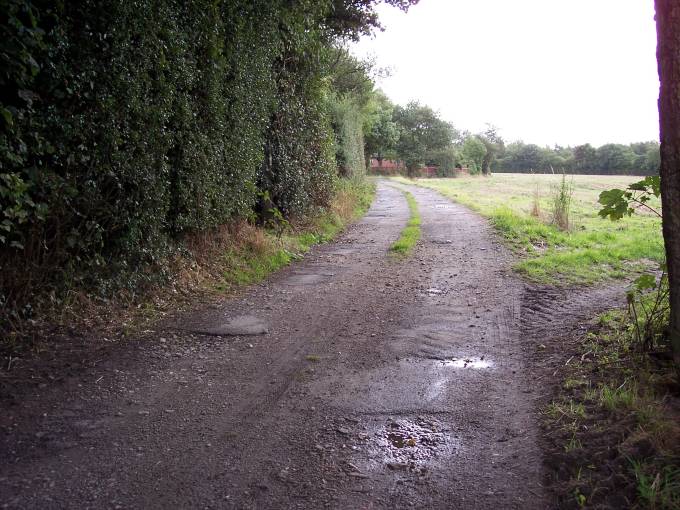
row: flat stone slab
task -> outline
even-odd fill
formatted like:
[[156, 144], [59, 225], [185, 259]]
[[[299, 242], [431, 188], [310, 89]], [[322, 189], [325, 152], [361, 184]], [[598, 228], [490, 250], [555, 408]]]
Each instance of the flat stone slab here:
[[246, 336], [263, 335], [269, 333], [268, 325], [261, 319], [255, 316], [247, 315], [232, 318], [224, 323], [212, 328], [199, 329], [193, 330], [193, 332], [207, 335], [222, 336]]

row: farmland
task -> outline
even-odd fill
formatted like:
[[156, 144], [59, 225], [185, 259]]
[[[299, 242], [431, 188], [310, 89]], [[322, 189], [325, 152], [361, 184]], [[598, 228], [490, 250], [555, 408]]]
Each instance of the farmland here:
[[[534, 282], [568, 285], [590, 284], [610, 278], [620, 278], [633, 272], [656, 266], [663, 258], [663, 244], [660, 219], [650, 211], [639, 210], [637, 214], [617, 222], [599, 217], [598, 197], [602, 191], [614, 188], [624, 188], [641, 178], [630, 176], [604, 176], [584, 175], [566, 176], [566, 182], [573, 185], [570, 225], [565, 231], [553, 224], [552, 212], [554, 192], [561, 182], [562, 175], [540, 174], [495, 174], [488, 178], [475, 176], [450, 179], [419, 179], [417, 185], [434, 189], [453, 200], [467, 206], [488, 218], [493, 225], [520, 257], [514, 268]], [[654, 201], [649, 204], [658, 209], [660, 202]], [[402, 178], [395, 179], [404, 182], [412, 182]]]

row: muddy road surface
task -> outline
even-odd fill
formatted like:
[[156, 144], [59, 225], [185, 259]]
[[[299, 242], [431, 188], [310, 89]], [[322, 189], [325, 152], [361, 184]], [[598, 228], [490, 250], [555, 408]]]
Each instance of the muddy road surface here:
[[[544, 487], [536, 402], [545, 391], [534, 364], [537, 343], [554, 328], [563, 328], [559, 294], [528, 288], [510, 270], [512, 258], [481, 217], [429, 190], [409, 187], [418, 202], [423, 221], [421, 242], [410, 259], [395, 262], [386, 252], [408, 220], [408, 206], [398, 184], [380, 182], [375, 202], [367, 215], [333, 243], [315, 248], [306, 258], [238, 296], [192, 314], [174, 317], [126, 348], [84, 358], [81, 369], [67, 377], [49, 377], [2, 401], [0, 457], [0, 507], [5, 508], [320, 508], [354, 509], [413, 508], [543, 509], [554, 506]], [[580, 308], [569, 311], [570, 321]]]

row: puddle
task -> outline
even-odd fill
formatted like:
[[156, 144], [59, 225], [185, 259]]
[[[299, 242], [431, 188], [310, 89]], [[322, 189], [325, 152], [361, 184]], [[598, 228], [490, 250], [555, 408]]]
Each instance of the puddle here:
[[334, 274], [318, 274], [302, 273], [298, 273], [290, 276], [284, 283], [288, 285], [299, 286], [310, 285], [314, 285], [319, 284], [328, 280]]
[[217, 336], [247, 336], [264, 335], [269, 332], [268, 326], [262, 319], [255, 316], [243, 315], [228, 320], [211, 328], [203, 328], [193, 329], [189, 331], [201, 334]]
[[352, 247], [340, 247], [329, 251], [328, 253], [332, 255], [345, 255], [354, 254], [360, 251], [360, 249]]
[[454, 442], [449, 433], [448, 429], [441, 423], [428, 417], [419, 417], [414, 420], [404, 419], [389, 419], [385, 425], [377, 429], [373, 437], [369, 438], [370, 446], [370, 457], [367, 468], [409, 472], [424, 475], [428, 470], [428, 466], [438, 457], [450, 454], [454, 447]]
[[471, 357], [466, 357], [458, 359], [454, 358], [446, 360], [440, 362], [443, 366], [455, 368], [459, 368], [482, 369], [492, 368], [494, 364], [489, 360], [485, 360], [484, 357], [479, 358]]

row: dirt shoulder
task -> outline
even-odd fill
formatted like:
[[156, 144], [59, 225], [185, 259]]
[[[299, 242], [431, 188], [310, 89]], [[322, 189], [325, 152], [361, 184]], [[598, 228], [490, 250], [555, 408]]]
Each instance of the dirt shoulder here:
[[544, 488], [540, 432], [536, 411], [548, 388], [543, 338], [556, 337], [602, 302], [598, 294], [577, 306], [554, 290], [529, 288], [510, 272], [511, 256], [482, 218], [431, 190], [410, 187], [422, 215], [422, 238], [411, 259], [395, 262], [386, 253], [408, 220], [409, 210], [401, 191], [381, 181], [376, 200], [366, 217], [329, 245], [315, 247], [305, 259], [233, 298], [189, 315], [179, 315], [123, 347], [85, 354], [77, 367], [46, 366], [54, 379], [34, 385], [25, 382], [11, 386], [13, 398], [3, 400], [0, 487], [6, 508], [156, 508], [179, 507], [232, 508], [549, 508], [552, 499]]

